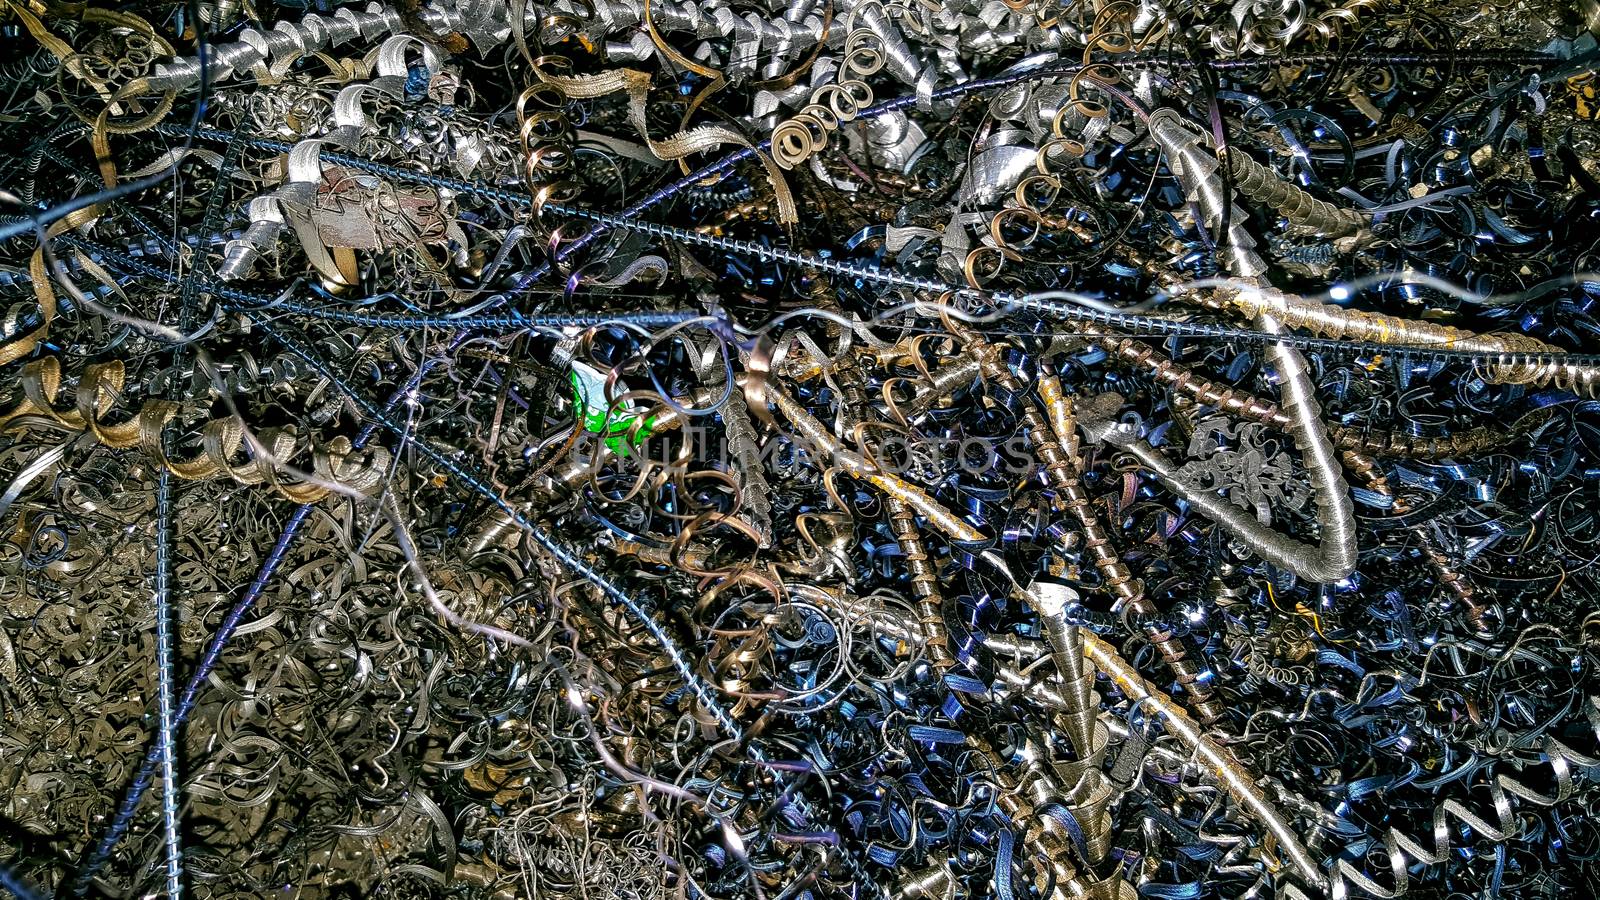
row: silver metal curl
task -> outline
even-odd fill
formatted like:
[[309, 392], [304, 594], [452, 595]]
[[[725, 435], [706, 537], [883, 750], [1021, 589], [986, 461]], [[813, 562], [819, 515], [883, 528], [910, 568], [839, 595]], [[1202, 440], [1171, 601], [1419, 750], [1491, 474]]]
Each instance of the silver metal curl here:
[[[1435, 807], [1432, 815], [1431, 846], [1390, 826], [1382, 837], [1394, 886], [1387, 888], [1348, 860], [1338, 859], [1332, 869], [1331, 894], [1336, 900], [1343, 900], [1356, 891], [1385, 900], [1406, 896], [1410, 885], [1409, 871], [1413, 866], [1442, 864], [1449, 859], [1455, 846], [1451, 833], [1460, 834], [1462, 825], [1476, 838], [1497, 842], [1512, 841], [1524, 832], [1524, 818], [1518, 816], [1511, 797], [1540, 808], [1550, 808], [1568, 799], [1575, 789], [1573, 768], [1600, 768], [1600, 759], [1579, 753], [1553, 737], [1546, 737], [1541, 753], [1551, 768], [1556, 791], [1548, 796], [1528, 786], [1525, 781], [1500, 771], [1486, 785], [1496, 821], [1491, 822], [1457, 799], [1447, 799]], [[1600, 722], [1600, 697], [1590, 696], [1585, 704], [1592, 726]]]
[[[1120, 395], [1106, 394], [1078, 406], [1078, 422], [1088, 441], [1109, 443], [1130, 453], [1171, 491], [1245, 543], [1263, 559], [1309, 581], [1325, 583], [1341, 580], [1354, 572], [1358, 553], [1353, 499], [1321, 416], [1305, 359], [1297, 350], [1274, 344], [1266, 352], [1279, 373], [1282, 410], [1292, 418], [1287, 430], [1300, 449], [1302, 460], [1310, 475], [1315, 499], [1320, 540], [1315, 546], [1297, 541], [1261, 524], [1254, 515], [1215, 493], [1191, 484], [1163, 454], [1138, 436], [1136, 429], [1118, 422], [1114, 416], [1123, 403]], [[1276, 334], [1285, 333], [1282, 325], [1268, 315], [1257, 317], [1261, 330]]]
[[[1149, 124], [1151, 135], [1166, 155], [1168, 166], [1179, 181], [1185, 193], [1198, 209], [1202, 227], [1213, 230], [1221, 223], [1226, 202], [1220, 164], [1208, 149], [1209, 139], [1190, 129], [1178, 112], [1165, 107], [1152, 113]], [[1248, 278], [1263, 276], [1269, 267], [1255, 249], [1257, 243], [1245, 228], [1241, 216], [1232, 216], [1228, 223], [1224, 266], [1231, 274]]]
[[[246, 28], [235, 42], [211, 45], [208, 49], [209, 81], [215, 84], [242, 72], [260, 71], [280, 78], [296, 60], [316, 52], [356, 41], [371, 42], [389, 34], [402, 32], [405, 27], [400, 13], [389, 5], [373, 2], [361, 11], [344, 6], [330, 16], [310, 14], [295, 22], [280, 21], [270, 30]], [[189, 56], [157, 64], [150, 80], [154, 91], [188, 90], [199, 83], [201, 71], [199, 56]]]

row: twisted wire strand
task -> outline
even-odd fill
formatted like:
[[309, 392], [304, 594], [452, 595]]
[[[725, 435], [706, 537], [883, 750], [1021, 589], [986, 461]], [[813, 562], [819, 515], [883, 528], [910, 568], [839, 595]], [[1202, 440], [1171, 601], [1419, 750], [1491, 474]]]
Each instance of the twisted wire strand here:
[[[1375, 54], [1362, 58], [1367, 65], [1403, 66], [1448, 64], [1513, 68], [1559, 62], [1557, 56], [1510, 47], [1502, 51], [1453, 54], [1402, 52]], [[1112, 59], [1095, 63], [1133, 71], [1168, 68], [1184, 71], [1206, 67], [1220, 71], [1241, 71], [1289, 65], [1329, 65], [1346, 62], [1340, 54], [1320, 53], [1284, 58], [1263, 58], [1235, 60], [1200, 60], [1154, 56]], [[657, 205], [726, 172], [772, 147], [769, 139], [734, 152], [654, 191], [619, 214], [625, 220], [632, 220]], [[1073, 76], [1088, 68], [1079, 63], [1011, 73], [987, 79], [974, 80], [933, 91], [924, 101], [936, 103], [1034, 80]], [[550, 274], [557, 263], [590, 244], [610, 228], [601, 222], [559, 248], [553, 256], [520, 277], [513, 288], [490, 299], [493, 306], [508, 301], [510, 297]], [[479, 195], [526, 204], [531, 198], [454, 179], [427, 176], [422, 183], [453, 186]], [[860, 112], [858, 118], [873, 118], [912, 107], [925, 99], [913, 94], [887, 100]], [[163, 125], [154, 130], [169, 135], [193, 135], [195, 140], [225, 141], [233, 138], [232, 132], [197, 128], [191, 131]], [[345, 155], [325, 154], [327, 159], [379, 174], [406, 172]], [[253, 147], [289, 153], [294, 147], [292, 143], [252, 137], [246, 140]]]
[[177, 779], [175, 733], [173, 637], [171, 617], [171, 556], [173, 532], [171, 473], [165, 468], [159, 473], [157, 482], [156, 527], [155, 620], [157, 665], [158, 727], [157, 747], [160, 763], [163, 838], [165, 853], [165, 877], [168, 896], [174, 900], [181, 897], [182, 857], [179, 812], [181, 786]]
[[[1097, 326], [1119, 336], [1172, 338], [1181, 337], [1264, 346], [1283, 345], [1298, 349], [1359, 355], [1400, 354], [1419, 360], [1479, 362], [1511, 372], [1526, 372], [1537, 367], [1546, 381], [1517, 381], [1565, 386], [1560, 379], [1586, 390], [1600, 390], [1600, 373], [1585, 376], [1586, 369], [1600, 368], [1600, 354], [1565, 353], [1558, 350], [1524, 349], [1506, 339], [1501, 350], [1443, 345], [1434, 340], [1413, 343], [1354, 340], [1287, 334], [1095, 309], [1039, 297], [996, 294], [866, 265], [861, 265], [637, 219], [631, 210], [655, 204], [642, 202], [624, 213], [610, 214], [560, 203], [547, 203], [543, 208], [555, 213], [589, 220], [606, 229], [630, 229], [670, 241], [680, 241], [766, 261], [814, 268], [832, 274], [901, 289], [991, 301], [1005, 310], [1032, 312], [1071, 322]], [[364, 160], [359, 157], [326, 153], [325, 159], [385, 177], [416, 182], [524, 205], [532, 203], [532, 198], [518, 192]], [[250, 139], [268, 149], [293, 148], [284, 142]], [[211, 139], [230, 137], [230, 132], [202, 132], [199, 137]], [[498, 302], [507, 302], [518, 288], [497, 296]], [[520, 280], [531, 285], [541, 270]], [[1282, 309], [1273, 310], [1281, 318], [1289, 313]], [[582, 242], [581, 237], [565, 247], [572, 248]], [[1297, 318], [1286, 323], [1295, 326], [1303, 320]], [[692, 181], [706, 177], [697, 172]]]
[[[179, 811], [182, 790], [177, 775], [173, 645], [172, 624], [172, 473], [165, 465], [158, 474], [157, 497], [156, 593], [156, 618], [160, 778], [162, 782], [162, 814], [167, 892], [171, 900], [178, 900], [182, 893], [182, 852]], [[225, 185], [235, 165], [241, 148], [237, 140], [229, 143], [219, 163], [217, 176], [207, 199], [201, 222], [201, 235], [214, 231], [222, 212]], [[187, 333], [192, 327], [201, 271], [209, 269], [209, 259], [204, 252], [197, 255], [198, 263], [185, 275], [179, 291], [180, 329]], [[174, 258], [177, 249], [164, 235], [156, 234], [159, 244]], [[177, 346], [172, 354], [175, 367], [183, 364], [187, 347]], [[161, 460], [167, 459], [168, 442], [162, 429]]]
[[[310, 503], [303, 503], [296, 507], [252, 581], [227, 613], [207, 645], [197, 666], [186, 683], [174, 715], [174, 728], [181, 728], [193, 710], [203, 686], [248, 612], [252, 609], [288, 555], [315, 506]], [[140, 803], [155, 775], [159, 759], [159, 747], [153, 744], [147, 751], [139, 770], [128, 787], [113, 819], [102, 837], [69, 882], [68, 893], [75, 898], [85, 897], [91, 884], [131, 826]], [[422, 380], [428, 367], [420, 366], [407, 382], [390, 397], [384, 408], [392, 409], [402, 402]], [[378, 430], [376, 423], [367, 423], [352, 444], [356, 450], [363, 450]]]
[[853, 264], [746, 241], [717, 237], [657, 223], [640, 221], [580, 208], [551, 204], [553, 210], [589, 219], [610, 227], [637, 230], [666, 240], [690, 242], [732, 253], [800, 266], [812, 266], [831, 274], [873, 282], [901, 289], [989, 300], [1002, 309], [1040, 313], [1069, 322], [1097, 326], [1106, 336], [1183, 337], [1266, 346], [1281, 345], [1293, 348], [1355, 355], [1402, 354], [1408, 358], [1487, 363], [1493, 366], [1548, 366], [1568, 371], [1600, 366], [1600, 354], [1579, 354], [1553, 350], [1494, 350], [1440, 345], [1436, 343], [1404, 343], [1312, 337], [1103, 310], [1031, 296], [1001, 295], [896, 272], [875, 266]]
[[[252, 608], [283, 561], [313, 508], [312, 504], [303, 504], [297, 508], [252, 582], [222, 621], [185, 687], [174, 714], [174, 728], [180, 727], [192, 712], [207, 678], [248, 611]], [[130, 828], [140, 803], [155, 776], [160, 756], [159, 745], [151, 745], [139, 770], [129, 786], [107, 831], [70, 882], [68, 891], [71, 896], [81, 898], [87, 895], [90, 884]]]
[[361, 313], [295, 303], [279, 303], [272, 308], [305, 317], [369, 327], [415, 330], [426, 328], [459, 328], [475, 331], [578, 328], [582, 329], [617, 323], [630, 324], [653, 330], [678, 325], [703, 315], [693, 311], [655, 311], [603, 313], [539, 314], [527, 315], [513, 310], [497, 315], [487, 314], [457, 317], [448, 315], [430, 316], [376, 313]]
[[[468, 331], [580, 328], [595, 327], [613, 323], [624, 323], [652, 329], [670, 327], [700, 317], [701, 313], [690, 311], [662, 311], [526, 314], [513, 310], [498, 314], [481, 314], [468, 316], [365, 313], [282, 300], [245, 291], [214, 281], [193, 279], [196, 289], [228, 301], [223, 307], [230, 311], [285, 312], [344, 324], [411, 330], [431, 328], [450, 328]], [[63, 235], [59, 240], [85, 251], [94, 259], [133, 275], [177, 283], [181, 280], [162, 268], [109, 246], [72, 235]]]

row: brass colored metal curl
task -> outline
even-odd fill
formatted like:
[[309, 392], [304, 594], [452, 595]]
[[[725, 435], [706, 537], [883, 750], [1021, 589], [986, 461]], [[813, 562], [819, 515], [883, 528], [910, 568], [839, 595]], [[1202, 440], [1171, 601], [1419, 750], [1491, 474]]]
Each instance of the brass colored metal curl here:
[[[91, 365], [84, 370], [73, 393], [73, 407], [60, 409], [54, 401], [62, 389], [62, 370], [58, 358], [46, 356], [25, 364], [21, 378], [23, 400], [0, 415], [0, 426], [28, 416], [41, 416], [71, 430], [85, 431], [109, 448], [141, 450], [182, 480], [197, 481], [226, 477], [245, 485], [264, 484], [296, 503], [313, 503], [332, 493], [322, 482], [333, 482], [354, 493], [371, 493], [379, 486], [390, 457], [382, 448], [356, 454], [347, 438], [339, 437], [325, 443], [308, 441], [287, 429], [264, 429], [250, 443], [246, 460], [236, 461], [246, 448], [247, 429], [234, 417], [215, 418], [196, 428], [202, 441], [198, 451], [187, 457], [173, 457], [164, 448], [163, 433], [180, 418], [180, 404], [151, 398], [134, 410], [118, 411], [126, 370], [120, 359]], [[296, 458], [311, 450], [310, 471], [316, 480], [285, 479]]]

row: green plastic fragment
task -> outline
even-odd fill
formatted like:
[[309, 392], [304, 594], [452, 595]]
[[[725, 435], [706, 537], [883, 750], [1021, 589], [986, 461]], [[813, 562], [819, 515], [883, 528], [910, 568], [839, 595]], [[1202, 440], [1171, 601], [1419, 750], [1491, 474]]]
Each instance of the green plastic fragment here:
[[579, 420], [587, 432], [603, 435], [607, 447], [620, 455], [627, 456], [653, 434], [655, 416], [644, 416], [638, 411], [616, 409], [606, 399], [606, 376], [597, 369], [585, 363], [574, 361], [572, 365], [571, 381]]

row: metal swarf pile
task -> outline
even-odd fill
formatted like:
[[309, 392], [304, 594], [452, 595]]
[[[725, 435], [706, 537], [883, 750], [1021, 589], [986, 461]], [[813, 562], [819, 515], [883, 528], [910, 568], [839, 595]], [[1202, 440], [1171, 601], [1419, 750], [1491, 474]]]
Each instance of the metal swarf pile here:
[[1600, 17], [1591, 1], [949, 0], [439, 0], [357, 4], [326, 0], [0, 0], [0, 889], [22, 897], [899, 900], [1250, 900], [1254, 898], [1579, 898], [1600, 888], [1600, 293]]

